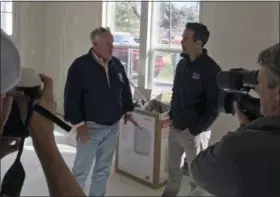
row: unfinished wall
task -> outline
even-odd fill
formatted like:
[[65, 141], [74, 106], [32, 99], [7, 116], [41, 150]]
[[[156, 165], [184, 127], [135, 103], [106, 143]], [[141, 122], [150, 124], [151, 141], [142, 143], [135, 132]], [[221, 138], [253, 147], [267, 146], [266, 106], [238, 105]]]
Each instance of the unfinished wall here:
[[62, 112], [64, 86], [68, 69], [74, 59], [88, 51], [90, 47], [90, 41], [89, 36], [91, 31], [95, 28], [101, 25], [101, 16], [102, 4], [99, 2], [46, 2], [46, 11], [47, 9], [46, 22], [47, 26], [46, 31], [46, 46], [45, 50], [46, 58], [46, 68], [50, 69], [51, 75], [56, 80], [55, 93], [59, 111]]
[[[210, 42], [207, 45], [209, 52], [221, 66], [223, 70], [227, 70], [231, 68], [241, 67], [249, 69], [255, 69], [259, 67], [256, 63], [258, 54], [261, 50], [279, 41], [279, 2], [202, 2], [202, 8], [201, 19], [209, 28], [211, 32]], [[228, 131], [233, 130], [237, 127], [237, 122], [234, 116], [221, 114], [221, 115], [213, 126], [213, 141], [216, 141]]]
[[21, 65], [25, 67], [29, 67], [35, 69], [39, 72], [43, 72], [45, 68], [45, 53], [44, 55], [45, 48], [46, 26], [45, 19], [46, 13], [45, 6], [45, 2], [14, 2], [15, 18], [15, 33], [14, 31], [15, 36], [15, 40], [21, 53]]
[[[88, 50], [90, 46], [89, 39], [89, 33], [93, 28], [101, 25], [102, 17], [102, 2], [21, 2], [16, 4], [18, 7], [17, 20], [18, 42], [21, 52], [24, 66], [31, 67], [49, 74], [54, 78], [55, 84], [55, 94], [61, 112], [63, 102], [63, 92], [66, 73], [69, 66], [74, 59]], [[207, 25], [211, 32], [211, 37], [207, 47], [210, 53], [220, 64], [222, 68], [226, 70], [233, 67], [242, 67], [252, 69], [257, 68], [256, 59], [260, 50], [274, 43], [279, 40], [279, 2], [202, 2], [201, 21]], [[213, 126], [213, 141], [217, 140], [229, 130], [233, 130], [237, 127], [237, 123], [234, 117], [222, 114]]]
[[65, 80], [68, 68], [75, 58], [87, 52], [90, 47], [89, 35], [93, 28], [101, 25], [101, 16], [102, 6], [101, 2], [15, 2], [16, 18], [16, 29], [18, 30], [16, 41], [21, 52], [22, 64], [24, 66], [34, 68], [39, 72], [43, 72], [53, 77], [55, 86], [54, 90], [59, 110], [61, 113], [63, 102], [63, 93]]

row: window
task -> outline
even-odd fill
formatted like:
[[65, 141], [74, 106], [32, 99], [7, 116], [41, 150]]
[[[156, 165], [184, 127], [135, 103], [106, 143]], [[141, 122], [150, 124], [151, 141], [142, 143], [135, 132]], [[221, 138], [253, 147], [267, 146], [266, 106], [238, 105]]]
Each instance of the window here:
[[186, 22], [197, 22], [198, 20], [199, 7], [199, 3], [195, 2], [170, 2], [165, 1], [161, 2], [155, 2], [153, 12], [154, 25], [156, 26], [156, 31], [157, 33], [154, 41], [158, 45], [162, 45], [172, 47], [180, 46], [181, 38], [183, 32], [185, 28]]
[[[163, 92], [163, 101], [169, 102], [171, 97], [171, 93], [175, 71], [178, 62], [181, 58], [180, 54], [181, 52], [181, 40], [183, 32], [185, 28], [186, 23], [191, 22], [198, 22], [199, 18], [199, 2], [186, 2], [188, 1], [180, 2], [163, 1], [159, 2], [153, 2], [152, 18], [152, 22], [154, 29], [151, 36], [152, 37], [151, 50], [155, 50], [153, 58], [156, 60], [153, 65], [148, 65], [153, 67], [155, 74], [150, 74], [151, 85], [150, 86], [153, 90], [153, 94], [156, 95]], [[159, 59], [161, 59], [162, 64], [159, 64]]]
[[13, 33], [13, 13], [12, 2], [10, 2], [4, 1], [6, 2], [1, 1], [1, 29], [7, 33], [8, 35], [12, 35]]
[[139, 44], [140, 28], [141, 6], [141, 2], [115, 1], [117, 2], [107, 2], [107, 10], [111, 10], [110, 14], [107, 16], [108, 18], [106, 26], [109, 26], [112, 31], [114, 38], [114, 48], [113, 55], [119, 58], [122, 62], [127, 72], [128, 77], [132, 83], [136, 86], [138, 85], [138, 72], [140, 64], [139, 59]]
[[194, 22], [199, 20], [199, 2], [190, 2], [186, 1], [182, 2], [164, 1], [159, 2], [155, 1], [117, 1], [113, 2], [104, 2], [106, 15], [105, 25], [112, 29], [114, 37], [114, 55], [119, 58], [124, 64], [130, 80], [137, 86], [153, 89], [153, 97], [162, 92], [164, 100], [168, 102], [170, 99], [170, 94], [173, 83], [174, 73], [177, 63], [180, 59], [181, 48], [180, 44], [183, 31], [187, 22]]
[[156, 61], [154, 65], [153, 64], [154, 71], [154, 75], [152, 83], [153, 95], [155, 96], [161, 94], [159, 93], [163, 93], [163, 97], [166, 102], [170, 101], [171, 95], [171, 90], [173, 85], [173, 81], [175, 74], [177, 64], [181, 58], [180, 53], [178, 52], [171, 52], [161, 51], [159, 50], [155, 52], [155, 57]]

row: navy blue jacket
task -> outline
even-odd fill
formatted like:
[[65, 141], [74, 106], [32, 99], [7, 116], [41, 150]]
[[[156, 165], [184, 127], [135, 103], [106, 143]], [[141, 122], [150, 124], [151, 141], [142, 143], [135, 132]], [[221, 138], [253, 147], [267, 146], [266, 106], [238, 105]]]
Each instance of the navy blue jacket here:
[[180, 60], [177, 66], [176, 71], [173, 88], [173, 92], [172, 96], [171, 105], [170, 117], [173, 125], [176, 129], [183, 130], [188, 128], [192, 134], [196, 135], [208, 129], [219, 115], [219, 98], [220, 90], [216, 82], [216, 77], [217, 73], [221, 71], [221, 69], [214, 60], [207, 55], [207, 51], [205, 49], [203, 54], [195, 60], [191, 62], [188, 56], [184, 56], [184, 58]]
[[70, 121], [73, 125], [85, 121], [89, 121], [97, 123], [97, 124], [110, 125], [114, 124], [119, 121], [126, 111], [133, 111], [134, 109], [130, 85], [123, 66], [119, 59], [113, 57], [108, 64], [108, 69], [110, 85], [109, 86], [105, 70], [105, 68], [97, 62], [90, 49], [88, 53], [76, 59], [69, 68], [64, 94], [64, 115], [65, 120]]

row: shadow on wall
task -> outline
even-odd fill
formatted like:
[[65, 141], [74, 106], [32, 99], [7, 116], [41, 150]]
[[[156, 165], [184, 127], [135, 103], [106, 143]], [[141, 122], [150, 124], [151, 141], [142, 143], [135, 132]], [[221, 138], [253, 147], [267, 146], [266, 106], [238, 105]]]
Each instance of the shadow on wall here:
[[218, 141], [225, 135], [229, 132], [234, 131], [238, 128], [238, 123], [235, 116], [230, 115], [232, 114], [227, 114], [221, 113], [220, 115], [214, 123], [212, 127], [212, 132], [211, 136], [210, 145], [211, 145]]

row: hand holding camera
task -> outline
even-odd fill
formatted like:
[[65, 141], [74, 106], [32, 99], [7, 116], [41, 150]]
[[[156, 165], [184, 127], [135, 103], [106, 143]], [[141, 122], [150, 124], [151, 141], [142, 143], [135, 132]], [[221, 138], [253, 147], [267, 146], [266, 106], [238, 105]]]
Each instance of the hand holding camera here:
[[[30, 128], [30, 134], [32, 138], [36, 138], [36, 141], [47, 141], [49, 142], [54, 141], [54, 137], [53, 132], [48, 132], [54, 130], [54, 125], [52, 121], [41, 115], [38, 112], [34, 111], [31, 118], [29, 126]], [[53, 111], [54, 105], [55, 104], [53, 92], [53, 83], [52, 79], [44, 75], [41, 74], [39, 75], [43, 83], [43, 88], [41, 97], [37, 104], [43, 107], [49, 111]]]
[[[43, 130], [47, 125], [51, 126], [47, 129], [51, 129], [52, 132], [54, 128], [53, 122], [57, 124], [66, 131], [70, 131], [71, 127], [51, 113], [54, 111], [55, 104], [53, 92], [53, 83], [52, 79], [42, 74], [38, 75], [34, 70], [27, 68], [21, 68], [21, 80], [17, 85], [9, 94], [14, 97], [12, 109], [9, 118], [5, 127], [3, 135], [7, 137], [28, 137], [30, 133], [33, 138], [34, 136], [33, 127], [38, 127]], [[43, 81], [43, 90], [41, 85]], [[26, 126], [28, 129], [27, 131]]]
[[[54, 127], [52, 121], [48, 119], [34, 111], [29, 123], [29, 129], [31, 137], [36, 138], [37, 141], [41, 139], [45, 141], [47, 139], [54, 140], [53, 134], [49, 131], [53, 131]], [[9, 130], [7, 132], [7, 126], [4, 133], [8, 136], [3, 136], [0, 143], [1, 149], [0, 154], [0, 158], [2, 158], [9, 154], [14, 152], [18, 150], [20, 142], [20, 138], [23, 133], [19, 133], [22, 131], [19, 131], [18, 135], [13, 136], [13, 133], [10, 133]], [[44, 89], [43, 89], [41, 97], [37, 104], [43, 107], [47, 110], [52, 111], [54, 104], [52, 79], [48, 77], [43, 75], [39, 75], [44, 85]], [[7, 102], [15, 102], [18, 106], [20, 114], [20, 118], [23, 124], [27, 117], [29, 97], [25, 95], [17, 95], [13, 97], [9, 96], [5, 98], [6, 102], [4, 103], [8, 105]], [[16, 124], [14, 120], [8, 120], [11, 122]], [[11, 117], [13, 119], [13, 113]], [[10, 107], [12, 104], [10, 103]], [[49, 132], [43, 132], [47, 131]]]
[[[0, 159], [13, 152], [18, 151], [16, 158], [2, 179], [0, 190], [0, 196], [20, 196], [26, 175], [24, 168], [21, 162], [21, 157], [24, 147], [25, 138], [30, 135], [33, 139], [35, 150], [43, 169], [47, 180], [50, 196], [68, 196], [72, 195], [79, 196], [86, 196], [72, 175], [69, 169], [65, 163], [55, 143], [53, 132], [54, 126], [53, 122], [56, 123], [66, 131], [70, 131], [71, 127], [62, 121], [57, 117], [51, 113], [54, 109], [53, 90], [52, 79], [43, 75], [39, 75], [31, 69], [20, 67], [20, 55], [18, 50], [8, 35], [1, 29], [1, 62], [0, 71], [1, 76], [0, 93]], [[43, 92], [41, 88], [42, 81], [44, 86]]]

